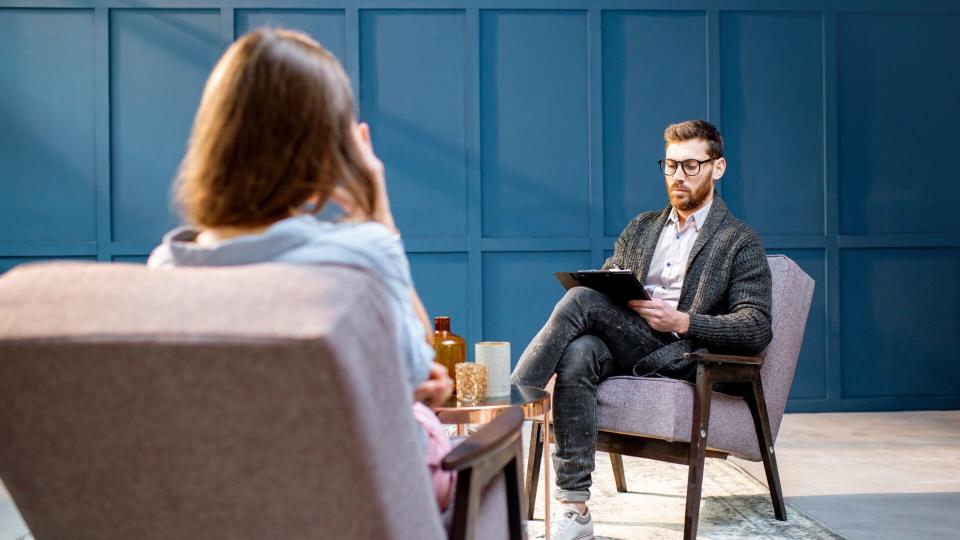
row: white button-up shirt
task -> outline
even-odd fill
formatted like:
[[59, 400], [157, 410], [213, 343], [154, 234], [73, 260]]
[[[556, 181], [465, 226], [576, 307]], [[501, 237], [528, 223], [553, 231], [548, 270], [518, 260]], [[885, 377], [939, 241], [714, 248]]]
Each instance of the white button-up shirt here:
[[682, 229], [679, 224], [679, 218], [675, 207], [671, 212], [659, 238], [648, 273], [645, 288], [652, 298], [661, 298], [675, 308], [678, 304], [685, 276], [688, 257], [712, 206], [712, 200], [687, 218]]

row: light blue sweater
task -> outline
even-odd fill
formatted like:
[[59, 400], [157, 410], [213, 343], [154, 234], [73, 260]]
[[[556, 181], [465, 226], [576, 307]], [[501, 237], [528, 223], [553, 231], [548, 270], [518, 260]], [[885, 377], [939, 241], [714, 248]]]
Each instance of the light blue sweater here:
[[424, 336], [425, 329], [414, 311], [411, 297], [412, 279], [402, 241], [381, 224], [374, 222], [350, 223], [334, 223], [320, 220], [311, 215], [298, 215], [275, 223], [262, 233], [235, 237], [210, 245], [199, 245], [194, 241], [198, 233], [196, 229], [186, 226], [174, 229], [165, 235], [161, 245], [155, 248], [148, 261], [148, 266], [158, 268], [181, 266], [225, 266], [273, 262], [297, 264], [345, 264], [364, 268], [383, 281], [389, 294], [388, 303], [396, 324], [397, 339], [401, 349], [410, 391], [427, 378], [434, 356], [434, 349], [426, 343]]

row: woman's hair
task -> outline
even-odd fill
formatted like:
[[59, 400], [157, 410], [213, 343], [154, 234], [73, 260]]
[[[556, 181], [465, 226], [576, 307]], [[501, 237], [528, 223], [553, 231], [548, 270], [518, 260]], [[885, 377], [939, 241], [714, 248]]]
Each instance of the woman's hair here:
[[321, 207], [338, 184], [346, 188], [361, 209], [371, 216], [377, 201], [376, 179], [365, 165], [354, 135], [353, 97], [349, 80], [334, 56], [305, 34], [287, 30], [262, 28], [242, 36], [224, 53], [207, 82], [175, 187], [175, 200], [186, 220], [199, 227], [266, 225], [290, 216], [314, 196]]

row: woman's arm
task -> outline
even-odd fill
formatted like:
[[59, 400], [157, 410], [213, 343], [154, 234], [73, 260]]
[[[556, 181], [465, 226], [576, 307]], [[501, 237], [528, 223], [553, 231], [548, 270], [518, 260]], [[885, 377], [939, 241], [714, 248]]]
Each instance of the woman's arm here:
[[[351, 217], [357, 219], [365, 219], [380, 223], [393, 233], [396, 240], [399, 245], [399, 232], [395, 224], [387, 193], [383, 163], [373, 152], [369, 128], [366, 123], [359, 123], [356, 128], [355, 135], [366, 165], [375, 177], [378, 191], [373, 215], [361, 216], [346, 190], [337, 187], [331, 197]], [[435, 406], [444, 402], [452, 394], [453, 382], [445, 367], [432, 361], [432, 354], [429, 361], [431, 365], [425, 379], [414, 380], [414, 399]], [[409, 265], [401, 247], [395, 257], [403, 260], [398, 262], [409, 286], [409, 301], [414, 315], [422, 328], [420, 334], [425, 342], [425, 346], [412, 343], [411, 355], [420, 356], [417, 352], [432, 348], [433, 334], [428, 315], [409, 275]], [[407, 361], [416, 364], [416, 359], [411, 358]]]
[[428, 315], [425, 308], [422, 303], [415, 288], [411, 285], [411, 299], [414, 310], [424, 327], [425, 333], [425, 338], [428, 344], [433, 345], [434, 343], [434, 332], [431, 330], [432, 326]]

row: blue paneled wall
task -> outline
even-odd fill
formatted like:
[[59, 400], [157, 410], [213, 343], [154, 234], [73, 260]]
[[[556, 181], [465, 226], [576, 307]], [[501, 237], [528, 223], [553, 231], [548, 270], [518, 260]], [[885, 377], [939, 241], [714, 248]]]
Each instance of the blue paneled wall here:
[[169, 203], [169, 186], [183, 152], [206, 76], [226, 46], [247, 30], [266, 24], [304, 29], [342, 60], [355, 88], [359, 116], [372, 126], [375, 149], [385, 163], [396, 217], [405, 237], [415, 278], [430, 313], [452, 315], [454, 329], [470, 340], [510, 340], [515, 360], [563, 292], [552, 271], [601, 265], [622, 228], [636, 212], [665, 206], [664, 183], [655, 163], [663, 154], [662, 129], [672, 121], [707, 117], [725, 133], [729, 167], [719, 189], [733, 211], [759, 231], [769, 252], [790, 255], [818, 282], [789, 408], [793, 411], [960, 408], [960, 224], [954, 208], [960, 198], [955, 161], [960, 121], [960, 45], [950, 37], [960, 24], [960, 6], [937, 1], [583, 0], [458, 1], [300, 0], [0, 0], [0, 272], [27, 261], [67, 258], [141, 263], [165, 230], [179, 223]]

